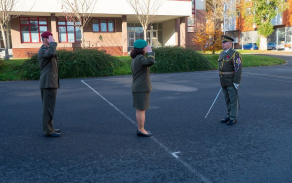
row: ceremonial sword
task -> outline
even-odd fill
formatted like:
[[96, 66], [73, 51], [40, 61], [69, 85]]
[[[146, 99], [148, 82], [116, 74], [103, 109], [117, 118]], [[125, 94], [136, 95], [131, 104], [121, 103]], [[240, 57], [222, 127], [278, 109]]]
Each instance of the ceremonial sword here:
[[222, 89], [221, 87], [216, 97], [209, 110], [205, 117], [205, 120], [207, 116], [212, 108], [218, 97]]

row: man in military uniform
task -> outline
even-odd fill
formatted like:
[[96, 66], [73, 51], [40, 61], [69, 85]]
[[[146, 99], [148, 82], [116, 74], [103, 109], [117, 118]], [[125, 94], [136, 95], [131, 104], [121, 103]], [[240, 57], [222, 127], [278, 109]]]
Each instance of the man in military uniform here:
[[45, 136], [50, 137], [61, 137], [60, 129], [54, 129], [53, 124], [53, 119], [56, 100], [57, 90], [59, 87], [59, 82], [57, 62], [56, 50], [57, 44], [54, 39], [52, 33], [48, 31], [44, 31], [41, 35], [43, 43], [38, 52], [38, 56], [39, 64], [41, 70], [40, 81], [40, 86], [42, 102], [42, 112], [43, 132]]
[[236, 123], [237, 122], [239, 102], [238, 95], [238, 90], [241, 79], [242, 71], [242, 59], [240, 53], [239, 53], [233, 49], [232, 48], [232, 43], [234, 40], [233, 38], [223, 35], [222, 38], [222, 44], [223, 50], [220, 54], [218, 61], [219, 65], [219, 72], [220, 82], [224, 95], [227, 107], [227, 115], [225, 119], [221, 120], [222, 123], [226, 123], [228, 125], [232, 125]]

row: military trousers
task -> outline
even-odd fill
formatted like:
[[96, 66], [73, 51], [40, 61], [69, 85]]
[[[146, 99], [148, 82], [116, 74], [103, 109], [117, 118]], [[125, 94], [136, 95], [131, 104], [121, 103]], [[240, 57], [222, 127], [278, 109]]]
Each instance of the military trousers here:
[[238, 115], [239, 103], [238, 97], [238, 93], [237, 89], [233, 86], [231, 87], [222, 87], [223, 92], [224, 94], [225, 100], [227, 107], [227, 117], [231, 118], [229, 119], [232, 120], [237, 120]]
[[42, 107], [42, 113], [43, 131], [44, 135], [46, 135], [51, 134], [55, 132], [53, 126], [53, 120], [55, 105], [56, 101], [57, 89], [43, 88], [41, 88]]

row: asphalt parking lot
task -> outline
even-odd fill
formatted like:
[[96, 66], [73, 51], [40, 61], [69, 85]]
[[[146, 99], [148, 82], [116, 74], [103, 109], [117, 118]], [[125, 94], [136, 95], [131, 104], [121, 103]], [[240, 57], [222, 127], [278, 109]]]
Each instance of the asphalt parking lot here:
[[22, 81], [0, 82], [0, 123], [1, 127], [0, 136], [0, 182], [99, 182], [103, 183], [130, 182], [185, 182], [194, 183], [205, 182], [228, 183], [292, 183], [292, 143], [291, 139], [292, 129], [291, 121], [292, 73], [292, 55], [277, 55], [287, 61], [285, 65], [266, 67], [244, 68], [241, 85], [239, 91], [240, 103], [239, 119], [237, 124], [230, 126], [219, 123], [220, 119], [225, 117], [226, 108], [222, 92], [205, 120], [205, 117], [220, 88], [219, 79], [217, 71], [210, 71], [164, 74], [151, 74], [152, 87], [150, 109], [146, 113], [146, 129], [152, 132], [154, 136], [150, 138], [136, 138], [135, 108], [132, 109], [131, 76], [121, 76], [101, 78], [73, 79], [64, 79], [60, 80], [61, 87], [58, 91], [54, 120], [56, 128], [60, 128], [62, 132], [62, 138], [46, 138], [42, 136], [41, 111], [41, 100], [39, 88], [39, 81]]

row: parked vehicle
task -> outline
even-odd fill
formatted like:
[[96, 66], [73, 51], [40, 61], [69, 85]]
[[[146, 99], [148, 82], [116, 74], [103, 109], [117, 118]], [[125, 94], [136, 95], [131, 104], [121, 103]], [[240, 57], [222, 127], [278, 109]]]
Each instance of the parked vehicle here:
[[285, 48], [284, 44], [278, 44], [276, 48], [278, 50], [284, 50]]
[[270, 42], [268, 43], [267, 44], [267, 49], [270, 50], [284, 50], [285, 48], [284, 44], [282, 44], [276, 45], [276, 43]]
[[244, 45], [243, 44], [243, 49], [246, 50], [258, 50], [258, 47], [256, 43], [248, 43]]
[[270, 42], [268, 43], [267, 44], [267, 49], [270, 50], [276, 50], [277, 46], [275, 43]]

